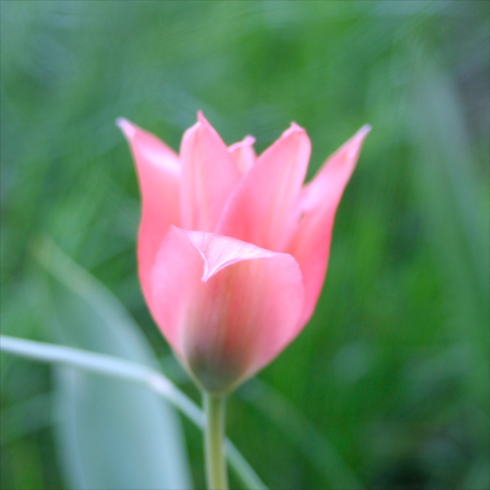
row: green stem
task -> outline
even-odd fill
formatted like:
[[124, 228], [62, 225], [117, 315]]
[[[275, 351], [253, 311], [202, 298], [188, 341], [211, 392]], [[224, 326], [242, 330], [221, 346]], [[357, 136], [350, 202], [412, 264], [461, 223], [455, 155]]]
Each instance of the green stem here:
[[226, 396], [222, 395], [213, 395], [208, 393], [204, 393], [204, 405], [206, 418], [205, 437], [205, 448], [206, 470], [207, 484], [209, 490], [227, 490], [228, 486], [225, 461], [224, 457], [223, 444], [225, 436], [225, 416]]

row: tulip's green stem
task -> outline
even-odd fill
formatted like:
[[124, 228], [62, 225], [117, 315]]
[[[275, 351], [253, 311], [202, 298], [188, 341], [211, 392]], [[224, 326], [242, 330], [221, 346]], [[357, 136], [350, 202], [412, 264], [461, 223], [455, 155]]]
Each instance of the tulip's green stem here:
[[204, 393], [204, 407], [206, 419], [205, 436], [205, 448], [206, 470], [207, 485], [209, 490], [228, 490], [228, 485], [223, 446], [225, 435], [225, 416], [226, 396], [222, 395], [213, 395], [208, 393]]

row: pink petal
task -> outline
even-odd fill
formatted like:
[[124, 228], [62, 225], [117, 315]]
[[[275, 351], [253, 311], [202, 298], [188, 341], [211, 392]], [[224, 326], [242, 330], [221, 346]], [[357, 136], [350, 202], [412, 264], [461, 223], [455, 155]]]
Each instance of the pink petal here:
[[249, 169], [252, 168], [255, 163], [256, 159], [256, 155], [252, 145], [255, 143], [255, 139], [251, 136], [246, 136], [243, 141], [231, 145], [228, 149], [234, 160], [238, 168], [242, 175], [248, 172]]
[[138, 238], [138, 264], [140, 281], [145, 299], [150, 306], [151, 303], [151, 272], [157, 252], [162, 240], [171, 224], [180, 225], [180, 184], [181, 166], [177, 155], [156, 137], [146, 132], [124, 119], [118, 119], [117, 124], [124, 134], [130, 146], [136, 166], [142, 200], [142, 214]]
[[301, 274], [298, 265], [290, 255], [270, 252], [232, 238], [206, 233], [185, 231], [172, 226], [160, 247], [153, 270], [153, 315], [162, 332], [183, 362], [204, 387], [213, 392], [228, 390], [242, 379], [251, 375], [273, 359], [293, 338], [302, 309], [303, 301], [303, 290]]
[[297, 201], [306, 172], [310, 151], [310, 142], [304, 130], [293, 123], [289, 129], [270, 147], [258, 158], [255, 164], [245, 175], [227, 204], [217, 228], [217, 233], [228, 236], [232, 236], [264, 248], [279, 251], [283, 248], [295, 224], [291, 219], [293, 208]]
[[183, 168], [182, 183], [182, 224], [184, 228], [204, 231], [213, 231], [225, 205], [230, 195], [242, 177], [230, 153], [216, 132], [200, 113], [198, 113], [198, 122], [188, 130], [184, 134], [181, 146], [181, 159]]
[[300, 204], [302, 217], [292, 241], [287, 250], [297, 261], [301, 268], [305, 290], [305, 299], [302, 316], [298, 326], [299, 330], [306, 323], [312, 314], [323, 284], [328, 258], [332, 230], [336, 210], [344, 189], [355, 167], [363, 140], [370, 130], [370, 126], [364, 126], [348, 141], [328, 159], [312, 181], [304, 188]]

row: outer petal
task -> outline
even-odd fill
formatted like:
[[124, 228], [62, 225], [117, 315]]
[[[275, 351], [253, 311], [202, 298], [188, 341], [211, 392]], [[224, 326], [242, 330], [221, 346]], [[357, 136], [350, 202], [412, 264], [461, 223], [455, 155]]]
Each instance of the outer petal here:
[[306, 323], [312, 314], [322, 286], [325, 274], [335, 213], [345, 187], [355, 167], [362, 143], [365, 137], [370, 130], [370, 126], [364, 126], [348, 141], [327, 160], [316, 176], [304, 189], [300, 204], [300, 209], [302, 217], [292, 241], [287, 250], [297, 261], [302, 271], [305, 290], [305, 299], [302, 316], [298, 326], [298, 330]]
[[138, 262], [140, 282], [146, 302], [151, 306], [151, 269], [154, 263], [157, 252], [162, 240], [171, 224], [180, 225], [180, 185], [181, 167], [180, 162], [176, 154], [155, 136], [142, 130], [125, 119], [118, 119], [117, 123], [128, 141], [135, 163], [138, 176], [142, 201], [142, 213], [138, 241]]
[[234, 160], [237, 167], [242, 174], [246, 173], [252, 168], [255, 163], [256, 159], [256, 155], [252, 145], [255, 143], [255, 139], [251, 136], [246, 136], [243, 141], [231, 145], [228, 149]]
[[182, 224], [185, 228], [203, 231], [213, 231], [225, 205], [230, 195], [242, 177], [230, 153], [216, 132], [200, 113], [198, 113], [198, 122], [188, 130], [184, 134], [181, 146], [181, 159], [183, 167], [182, 190]]
[[291, 220], [292, 211], [297, 201], [306, 172], [310, 151], [310, 142], [304, 130], [293, 123], [289, 129], [270, 147], [258, 158], [256, 163], [245, 175], [228, 202], [217, 228], [216, 233], [237, 238], [271, 250], [281, 251], [294, 224]]
[[212, 392], [222, 392], [230, 389], [244, 378], [251, 375], [273, 359], [293, 338], [303, 306], [303, 288], [301, 274], [297, 263], [290, 255], [271, 252], [231, 238], [200, 232], [188, 232], [172, 226], [161, 246], [153, 270], [153, 315], [162, 332], [189, 370], [203, 387]]

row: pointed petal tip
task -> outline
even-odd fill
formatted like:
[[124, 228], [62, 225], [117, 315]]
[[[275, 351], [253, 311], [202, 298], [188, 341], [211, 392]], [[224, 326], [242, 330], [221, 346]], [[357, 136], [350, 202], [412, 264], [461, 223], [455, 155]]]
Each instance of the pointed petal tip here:
[[256, 140], [253, 136], [247, 135], [242, 141], [235, 143], [228, 148], [230, 152], [231, 152], [237, 149], [253, 146]]
[[133, 137], [136, 132], [136, 130], [133, 124], [131, 123], [126, 119], [121, 117], [116, 119], [116, 124], [127, 138], [130, 139]]
[[351, 138], [348, 153], [350, 157], [354, 156], [360, 147], [368, 133], [371, 131], [372, 127], [368, 124], [366, 124], [358, 130], [356, 134]]
[[362, 137], [366, 136], [372, 129], [372, 127], [370, 124], [366, 124], [360, 128], [356, 135], [357, 136]]
[[204, 124], [209, 125], [209, 123], [205, 117], [204, 116], [201, 109], [197, 113], [197, 119], [198, 123], [200, 123]]
[[286, 132], [295, 132], [297, 131], [305, 133], [306, 132], [304, 128], [303, 128], [293, 121], [290, 126]]
[[283, 132], [279, 139], [279, 140], [290, 137], [291, 136], [297, 134], [295, 135], [299, 135], [301, 134], [306, 135], [306, 130], [297, 124], [293, 121], [292, 123], [291, 121], [290, 127]]
[[216, 132], [212, 126], [202, 113], [202, 109], [197, 112], [197, 122], [191, 127], [194, 128], [206, 128], [210, 129], [214, 132]]
[[366, 124], [360, 128], [354, 135], [351, 139], [352, 142], [356, 142], [358, 144], [362, 143], [362, 142], [367, 135], [372, 129], [372, 127], [368, 124]]
[[251, 136], [252, 135], [247, 135], [242, 141], [241, 143], [245, 146], [249, 146], [253, 145], [256, 141], [255, 137]]

